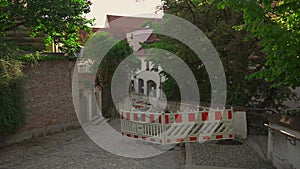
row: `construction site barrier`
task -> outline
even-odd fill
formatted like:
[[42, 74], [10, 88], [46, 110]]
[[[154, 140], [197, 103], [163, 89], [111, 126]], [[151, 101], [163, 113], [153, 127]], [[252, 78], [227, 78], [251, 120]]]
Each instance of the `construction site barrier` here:
[[212, 140], [230, 139], [234, 138], [232, 123], [233, 109], [226, 109], [224, 110], [215, 110], [192, 112], [185, 112], [167, 113], [163, 112], [159, 113], [148, 112], [130, 111], [125, 111], [121, 112], [121, 127], [122, 135], [136, 139], [165, 145], [166, 144], [172, 144], [184, 142], [192, 142]]

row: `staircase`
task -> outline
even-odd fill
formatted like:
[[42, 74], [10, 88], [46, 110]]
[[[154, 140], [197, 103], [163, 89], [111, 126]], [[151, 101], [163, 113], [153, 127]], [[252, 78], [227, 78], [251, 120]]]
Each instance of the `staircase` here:
[[10, 42], [16, 45], [16, 47], [25, 51], [38, 51], [45, 50], [46, 48], [45, 44], [43, 41], [44, 35], [40, 34], [33, 38], [34, 37], [30, 37], [30, 33], [29, 29], [23, 26], [19, 26], [16, 30], [7, 31], [5, 37], [3, 37], [4, 40], [8, 42]]

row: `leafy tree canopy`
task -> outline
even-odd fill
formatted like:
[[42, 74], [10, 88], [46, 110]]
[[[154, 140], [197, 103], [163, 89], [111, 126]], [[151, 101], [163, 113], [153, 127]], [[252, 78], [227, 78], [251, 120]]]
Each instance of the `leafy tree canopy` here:
[[236, 27], [236, 28], [245, 30], [251, 33], [252, 37], [260, 39], [260, 44], [263, 48], [264, 54], [266, 52], [267, 58], [264, 69], [250, 76], [250, 78], [264, 78], [268, 81], [273, 83], [273, 85], [278, 87], [285, 86], [297, 87], [300, 86], [300, 12], [300, 1], [296, 0], [260, 0], [256, 1], [252, 0], [247, 1], [233, 0], [223, 0], [219, 5], [220, 8], [229, 7], [237, 11], [242, 11], [244, 23]]
[[64, 44], [62, 50], [68, 53], [74, 52], [79, 45], [78, 39], [79, 35], [78, 33], [79, 29], [84, 30], [88, 30], [88, 24], [92, 24], [92, 20], [85, 19], [83, 15], [90, 12], [90, 8], [91, 2], [88, 0], [46, 0], [48, 1], [40, 0], [23, 0], [19, 1], [11, 0], [2, 0], [0, 3], [0, 32], [4, 36], [6, 31], [13, 30], [17, 29], [18, 26], [24, 26], [30, 29], [33, 37], [38, 34], [42, 33], [46, 36], [44, 40], [45, 40], [46, 44], [50, 44], [53, 42], [56, 44], [60, 43]]
[[[260, 39], [254, 38], [244, 41], [251, 34], [244, 30], [239, 31], [232, 29], [244, 24], [244, 19], [243, 12], [239, 11], [234, 11], [229, 8], [221, 8], [223, 0], [166, 0], [164, 7], [165, 12], [184, 18], [188, 20], [201, 29], [212, 42], [219, 54], [225, 70], [227, 85], [227, 104], [237, 106], [268, 108], [280, 108], [284, 107], [282, 104], [285, 99], [293, 96], [288, 87], [275, 88], [273, 83], [267, 81], [263, 78], [259, 79], [246, 80], [244, 78], [256, 72], [266, 70], [264, 63], [267, 62], [267, 57], [259, 45]], [[177, 41], [168, 37], [164, 37], [160, 36], [160, 42], [143, 46], [148, 47], [154, 47], [167, 50], [175, 54], [187, 63], [194, 74], [200, 90], [201, 101], [206, 102], [210, 102], [210, 82], [205, 67], [202, 63], [188, 47]], [[171, 94], [168, 98], [179, 96], [176, 85], [171, 77], [165, 82], [163, 90], [166, 94]], [[155, 29], [160, 29], [155, 25], [149, 25]]]

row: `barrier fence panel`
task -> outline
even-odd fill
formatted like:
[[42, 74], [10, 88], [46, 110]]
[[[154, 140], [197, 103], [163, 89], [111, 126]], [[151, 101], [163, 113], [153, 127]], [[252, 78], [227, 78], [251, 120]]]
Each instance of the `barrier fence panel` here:
[[121, 115], [121, 128], [122, 134], [128, 137], [131, 137], [135, 139], [147, 141], [160, 144], [171, 144], [185, 142], [192, 142], [212, 140], [230, 139], [234, 138], [232, 123], [232, 116], [233, 112], [232, 109], [227, 109], [225, 110], [215, 110], [192, 112], [161, 113], [124, 111]]
[[135, 112], [130, 111], [126, 112], [122, 112], [121, 117], [121, 128], [122, 134], [128, 136], [126, 137], [131, 137], [135, 139], [147, 141], [155, 143], [158, 143], [163, 144], [164, 139], [163, 132], [163, 124], [161, 120], [161, 116], [162, 117], [160, 113], [138, 112]]

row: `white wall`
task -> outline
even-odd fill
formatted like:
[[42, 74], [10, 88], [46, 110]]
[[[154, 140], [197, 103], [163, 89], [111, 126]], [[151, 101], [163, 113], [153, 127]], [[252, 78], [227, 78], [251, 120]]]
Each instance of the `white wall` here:
[[141, 14], [148, 14], [147, 17], [154, 18], [161, 18], [162, 16], [162, 12], [155, 14], [155, 7], [161, 4], [161, 0], [145, 0], [138, 2], [135, 1], [137, 0], [92, 0], [91, 12], [85, 16], [89, 19], [95, 18], [96, 20], [94, 27], [104, 27], [105, 25], [106, 15], [109, 14], [113, 14], [125, 16], [133, 16]]
[[[268, 153], [267, 157], [270, 162], [278, 169], [300, 169], [300, 142], [295, 140], [295, 145], [293, 145], [287, 140], [286, 136], [282, 134], [275, 131], [270, 130], [269, 132], [268, 141]], [[300, 132], [298, 131], [293, 130], [274, 124], [270, 123], [270, 126], [279, 130], [282, 130], [290, 133], [294, 135], [299, 138], [300, 138]]]

